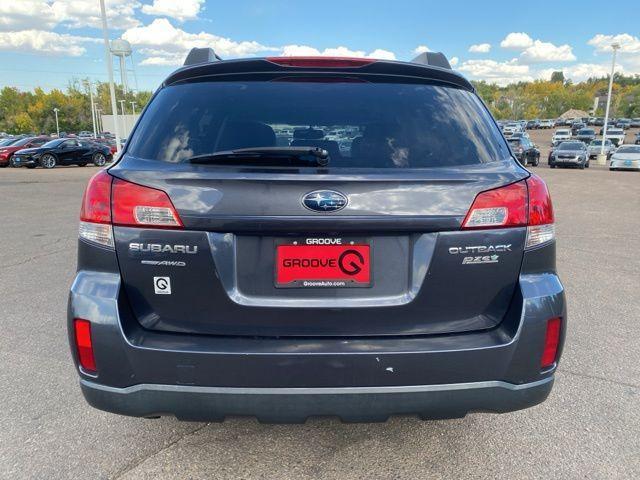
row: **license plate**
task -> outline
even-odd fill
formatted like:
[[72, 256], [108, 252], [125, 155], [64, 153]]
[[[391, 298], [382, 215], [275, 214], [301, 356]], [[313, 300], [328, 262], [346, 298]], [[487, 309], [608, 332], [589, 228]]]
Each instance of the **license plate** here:
[[624, 163], [625, 166], [630, 166], [632, 165], [632, 161], [630, 160], [626, 160]]
[[332, 239], [341, 242], [340, 244], [309, 244], [308, 241], [315, 241], [319, 239], [303, 239], [294, 242], [276, 245], [275, 284], [277, 288], [334, 288], [367, 287], [371, 286], [371, 273], [370, 244], [366, 242], [345, 241], [341, 239]]

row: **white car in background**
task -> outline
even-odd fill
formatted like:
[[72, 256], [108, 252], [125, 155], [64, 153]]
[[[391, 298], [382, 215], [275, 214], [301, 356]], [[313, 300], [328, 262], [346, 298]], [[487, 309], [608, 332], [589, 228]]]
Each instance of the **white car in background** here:
[[514, 123], [508, 123], [503, 129], [503, 133], [505, 137], [510, 137], [513, 133], [517, 133], [525, 131], [524, 130], [521, 124], [513, 122]]
[[640, 170], [640, 145], [623, 145], [617, 149], [615, 153], [611, 157], [609, 169], [612, 170]]
[[542, 129], [549, 129], [554, 127], [554, 121], [552, 120], [546, 119], [548, 120], [541, 120], [539, 124], [539, 128]]
[[564, 141], [568, 141], [572, 139], [572, 134], [570, 129], [557, 129], [552, 137], [552, 145], [556, 145], [560, 142]]
[[624, 130], [620, 128], [609, 128], [606, 133], [606, 138], [612, 141], [612, 143], [618, 147], [624, 144], [626, 134]]

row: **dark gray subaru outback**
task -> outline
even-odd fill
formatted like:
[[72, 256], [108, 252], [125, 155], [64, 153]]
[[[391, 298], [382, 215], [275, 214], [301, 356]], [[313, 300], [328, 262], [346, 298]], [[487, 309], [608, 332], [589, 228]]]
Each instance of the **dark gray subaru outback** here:
[[68, 312], [69, 337], [84, 396], [92, 406], [115, 413], [145, 417], [172, 415], [185, 420], [214, 421], [237, 415], [250, 415], [267, 422], [302, 422], [310, 416], [329, 415], [348, 421], [379, 421], [396, 414], [433, 418], [461, 417], [470, 412], [508, 412], [541, 403], [550, 393], [566, 330], [565, 292], [556, 272], [554, 216], [545, 182], [520, 166], [470, 82], [452, 71], [442, 55], [429, 54], [410, 62], [333, 58], [273, 58], [221, 61], [207, 50], [193, 52], [184, 66], [169, 76], [153, 97], [134, 130], [118, 163], [91, 178], [82, 202], [77, 275], [71, 288]]

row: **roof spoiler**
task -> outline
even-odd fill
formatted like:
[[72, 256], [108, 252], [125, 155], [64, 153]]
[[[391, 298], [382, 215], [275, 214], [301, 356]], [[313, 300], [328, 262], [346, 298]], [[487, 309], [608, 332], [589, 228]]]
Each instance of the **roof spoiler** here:
[[212, 48], [207, 47], [205, 48], [192, 48], [186, 58], [184, 62], [184, 66], [188, 66], [205, 63], [209, 63], [219, 61], [223, 59], [217, 55]]
[[440, 52], [423, 52], [414, 58], [411, 62], [426, 65], [433, 66], [446, 69], [451, 70], [452, 68], [448, 60], [444, 54]]

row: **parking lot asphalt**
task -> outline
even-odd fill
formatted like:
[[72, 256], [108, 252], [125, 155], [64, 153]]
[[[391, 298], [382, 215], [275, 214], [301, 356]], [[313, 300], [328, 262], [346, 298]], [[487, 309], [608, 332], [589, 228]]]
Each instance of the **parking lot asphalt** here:
[[[458, 420], [425, 422], [412, 418], [393, 418], [382, 424], [345, 424], [333, 419], [312, 419], [303, 425], [263, 425], [252, 419], [231, 419], [221, 424], [182, 423], [170, 418], [147, 420], [116, 416], [89, 408], [82, 399], [68, 349], [65, 323], [67, 291], [74, 276], [78, 214], [83, 187], [95, 168], [68, 167], [51, 170], [4, 169], [0, 171], [0, 438], [0, 478], [276, 478], [280, 479], [437, 478], [640, 478], [640, 258], [637, 247], [640, 237], [640, 172], [612, 172], [594, 164], [587, 170], [548, 169], [544, 150], [540, 167], [532, 168], [548, 182], [556, 209], [559, 270], [567, 291], [569, 323], [566, 345], [553, 392], [547, 402], [531, 409], [504, 415], [474, 414]], [[534, 141], [546, 149], [552, 131], [539, 131], [532, 134]]]

